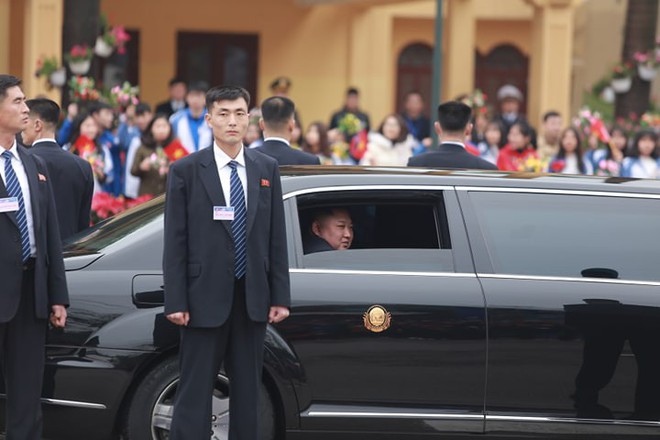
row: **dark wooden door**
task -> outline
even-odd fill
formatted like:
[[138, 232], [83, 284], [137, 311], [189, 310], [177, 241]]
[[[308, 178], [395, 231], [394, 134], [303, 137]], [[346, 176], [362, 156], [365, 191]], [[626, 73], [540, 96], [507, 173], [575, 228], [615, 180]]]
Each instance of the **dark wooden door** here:
[[415, 43], [405, 47], [401, 52], [398, 59], [397, 70], [397, 79], [396, 110], [402, 111], [405, 95], [412, 91], [419, 91], [427, 103], [431, 101], [432, 85], [432, 68], [433, 47], [420, 43]]
[[178, 38], [177, 75], [187, 82], [194, 81], [205, 81], [210, 86], [224, 84], [241, 86], [247, 89], [251, 96], [253, 104], [258, 102], [256, 94], [257, 88], [258, 56], [258, 35], [250, 34], [205, 33], [195, 32], [178, 32]]
[[475, 65], [475, 87], [479, 89], [486, 94], [488, 98], [488, 102], [496, 112], [498, 111], [496, 94], [498, 89], [505, 84], [511, 84], [520, 89], [525, 99], [522, 105], [521, 111], [526, 114], [527, 106], [527, 94], [528, 84], [529, 62], [528, 58], [513, 45], [500, 45], [491, 50], [488, 54], [482, 55], [477, 51], [475, 51], [476, 56]]

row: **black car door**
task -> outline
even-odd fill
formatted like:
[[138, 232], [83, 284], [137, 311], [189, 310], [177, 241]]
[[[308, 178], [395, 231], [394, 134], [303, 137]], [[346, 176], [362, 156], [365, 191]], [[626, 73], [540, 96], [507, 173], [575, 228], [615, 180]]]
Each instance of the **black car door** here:
[[579, 434], [620, 437], [660, 434], [660, 272], [657, 268], [660, 255], [660, 199], [656, 196], [568, 191], [462, 188], [459, 195], [474, 253], [478, 276], [483, 286], [487, 302], [489, 339], [486, 432], [503, 434], [526, 432], [541, 435]]
[[[289, 214], [295, 226], [291, 229], [296, 248], [291, 266], [292, 300], [291, 316], [276, 328], [296, 353], [304, 373], [304, 381], [297, 386], [302, 430], [418, 432], [429, 433], [454, 432], [483, 433], [483, 408], [486, 346], [485, 307], [483, 295], [475, 275], [455, 193], [449, 188], [413, 188], [386, 186], [371, 186], [367, 188], [317, 189], [298, 194]], [[316, 209], [342, 207], [350, 211], [354, 227], [354, 240], [350, 249], [304, 254], [301, 243], [310, 232], [310, 223]]]

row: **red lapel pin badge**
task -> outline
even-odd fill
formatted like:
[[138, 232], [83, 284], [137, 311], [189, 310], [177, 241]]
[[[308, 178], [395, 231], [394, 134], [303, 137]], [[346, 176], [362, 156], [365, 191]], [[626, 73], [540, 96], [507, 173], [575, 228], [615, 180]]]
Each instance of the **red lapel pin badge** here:
[[270, 181], [267, 179], [261, 179], [260, 186], [263, 187], [270, 187]]
[[46, 177], [43, 174], [39, 173], [38, 176], [39, 181], [43, 181], [43, 182], [47, 181]]

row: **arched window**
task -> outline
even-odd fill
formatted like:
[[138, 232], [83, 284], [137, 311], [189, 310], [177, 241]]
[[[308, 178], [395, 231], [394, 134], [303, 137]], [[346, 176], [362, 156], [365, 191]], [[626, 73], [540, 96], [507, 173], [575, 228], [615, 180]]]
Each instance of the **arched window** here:
[[397, 92], [396, 111], [400, 111], [403, 106], [403, 100], [406, 94], [411, 91], [417, 91], [421, 93], [427, 104], [431, 102], [432, 82], [432, 70], [433, 48], [427, 44], [419, 43], [414, 43], [405, 47], [401, 52], [398, 59], [397, 70]]
[[475, 52], [476, 56], [475, 67], [475, 87], [481, 89], [488, 97], [488, 101], [492, 106], [495, 112], [498, 112], [496, 96], [497, 91], [502, 85], [511, 84], [520, 89], [525, 99], [522, 105], [521, 111], [526, 114], [527, 104], [527, 83], [528, 85], [529, 60], [519, 49], [512, 45], [504, 44], [495, 47], [487, 54], [483, 56], [477, 51]]

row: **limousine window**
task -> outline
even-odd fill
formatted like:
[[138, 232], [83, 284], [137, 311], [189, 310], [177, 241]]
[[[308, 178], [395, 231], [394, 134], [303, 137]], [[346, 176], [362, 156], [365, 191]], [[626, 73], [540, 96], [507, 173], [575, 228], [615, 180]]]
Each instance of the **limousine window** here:
[[451, 245], [441, 193], [417, 191], [347, 191], [298, 196], [298, 214], [302, 240], [304, 244], [313, 236], [312, 223], [319, 212], [331, 210], [344, 210], [349, 213], [353, 226], [353, 241], [349, 249], [311, 252], [309, 248], [303, 248], [303, 265], [307, 268], [407, 271], [453, 271]]
[[577, 195], [475, 192], [470, 195], [495, 273], [525, 275], [574, 277], [599, 277], [646, 281], [660, 281], [660, 273], [657, 266], [660, 247], [660, 200], [654, 199]]

